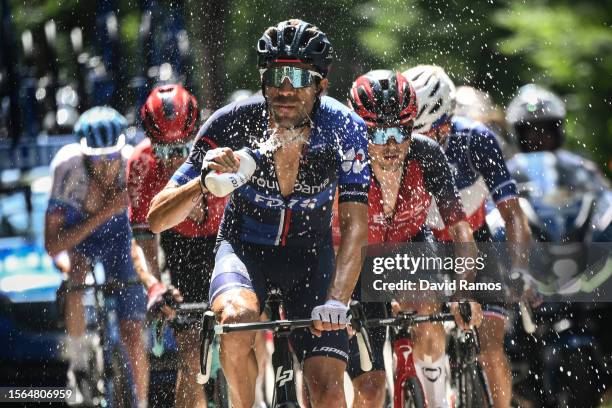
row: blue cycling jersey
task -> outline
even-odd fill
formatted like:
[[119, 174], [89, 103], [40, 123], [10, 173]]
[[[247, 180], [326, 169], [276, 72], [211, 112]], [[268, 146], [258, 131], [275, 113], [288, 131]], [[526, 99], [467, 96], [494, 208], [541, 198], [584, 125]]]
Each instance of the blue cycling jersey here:
[[358, 202], [367, 204], [370, 179], [370, 171], [367, 165], [367, 148], [366, 127], [361, 118], [337, 101], [329, 97], [323, 97], [313, 118], [313, 125], [308, 143], [304, 146], [293, 193], [286, 197], [282, 196], [276, 175], [272, 150], [258, 149], [270, 136], [266, 103], [263, 97], [258, 96], [231, 104], [215, 112], [201, 128], [187, 160], [175, 173], [171, 180], [180, 185], [200, 176], [203, 158], [207, 150], [218, 147], [229, 147], [235, 150], [244, 147], [251, 149], [257, 164], [257, 169], [247, 184], [236, 190], [232, 195], [225, 210], [219, 233], [219, 240], [240, 241], [266, 245], [305, 247], [330, 241], [331, 235], [332, 204], [338, 187], [340, 202]]
[[[451, 131], [442, 145], [451, 167], [456, 186], [459, 191], [466, 214], [470, 217], [482, 208], [484, 202], [490, 196], [495, 203], [517, 196], [516, 183], [511, 177], [495, 135], [484, 124], [465, 117], [454, 116], [451, 122]], [[430, 213], [429, 221], [436, 228], [442, 228], [441, 224], [436, 220], [436, 216]], [[474, 223], [484, 223], [484, 218], [478, 216]]]
[[[47, 209], [48, 213], [61, 213], [65, 229], [83, 223], [90, 215], [91, 211], [87, 205], [100, 206], [98, 202], [91, 199], [90, 186], [92, 179], [86, 167], [85, 160], [78, 143], [65, 145], [56, 155], [50, 165], [53, 178], [51, 192]], [[125, 282], [132, 281], [137, 279], [130, 253], [132, 234], [126, 209], [114, 215], [95, 229], [83, 240], [71, 249], [88, 258], [92, 264], [99, 262], [103, 265], [106, 277]], [[141, 320], [145, 318], [146, 304], [146, 297], [142, 287], [138, 285], [132, 285], [119, 293], [117, 301], [117, 309], [118, 317], [123, 320]], [[124, 167], [131, 152], [131, 147], [126, 146], [122, 151], [123, 165], [117, 181], [120, 186], [125, 187]]]
[[548, 151], [524, 153], [517, 153], [508, 163], [508, 167], [518, 183], [526, 185], [531, 197], [543, 198], [550, 194], [554, 194], [565, 189], [567, 196], [577, 196], [589, 192], [602, 192], [611, 188], [609, 182], [593, 162], [574, 153], [562, 149], [558, 149], [552, 152]]

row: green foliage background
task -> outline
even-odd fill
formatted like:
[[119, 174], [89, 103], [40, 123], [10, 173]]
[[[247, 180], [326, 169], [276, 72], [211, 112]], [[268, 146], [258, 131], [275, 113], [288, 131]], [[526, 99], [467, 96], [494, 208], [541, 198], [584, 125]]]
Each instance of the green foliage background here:
[[[330, 0], [309, 1], [285, 0], [219, 0], [223, 5], [223, 15], [217, 16], [225, 21], [223, 32], [216, 33], [225, 50], [220, 66], [222, 83], [207, 85], [218, 86], [225, 96], [239, 88], [259, 89], [254, 47], [265, 27], [288, 18], [303, 18], [316, 24], [328, 34], [337, 53], [331, 76], [330, 95], [343, 101], [353, 79], [360, 74], [375, 68], [404, 69], [419, 63], [433, 63], [443, 66], [457, 84], [469, 84], [489, 92], [502, 107], [506, 104], [520, 85], [537, 81], [562, 95], [568, 106], [567, 132], [570, 146], [595, 160], [605, 169], [612, 159], [612, 28], [612, 2], [597, 0], [576, 1], [564, 0], [483, 1], [457, 0], [372, 0], [368, 1]], [[72, 75], [68, 54], [68, 34], [73, 25], [84, 27], [86, 43], [92, 43], [95, 2], [90, 0], [11, 0], [15, 21], [19, 31], [27, 28], [40, 31], [45, 21], [53, 17], [60, 31], [60, 59], [65, 58], [62, 75]], [[206, 0], [185, 0], [186, 15], [201, 98], [208, 95], [200, 62], [205, 60], [200, 34], [208, 24], [201, 16]], [[137, 39], [140, 14], [138, 0], [117, 0], [120, 25], [129, 67], [138, 67]], [[171, 1], [157, 0], [162, 4]]]

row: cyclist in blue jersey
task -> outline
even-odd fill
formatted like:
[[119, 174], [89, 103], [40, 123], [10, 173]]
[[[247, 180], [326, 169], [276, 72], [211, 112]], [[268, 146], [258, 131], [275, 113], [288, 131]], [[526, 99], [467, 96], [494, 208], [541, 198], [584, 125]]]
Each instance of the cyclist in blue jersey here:
[[[507, 239], [511, 244], [512, 268], [510, 277], [527, 279], [527, 258], [521, 256], [521, 243], [529, 243], [531, 235], [527, 219], [519, 205], [515, 181], [511, 178], [495, 135], [483, 124], [464, 117], [454, 115], [455, 101], [455, 86], [443, 69], [437, 66], [421, 65], [405, 71], [404, 75], [412, 83], [417, 95], [418, 111], [414, 124], [414, 130], [436, 139], [442, 146], [453, 170], [454, 179], [477, 242], [488, 242], [492, 241], [485, 217], [485, 205], [489, 196], [497, 207], [506, 225]], [[511, 399], [511, 371], [503, 345], [506, 315], [503, 302], [483, 301], [484, 320], [480, 330], [482, 351], [480, 358], [490, 383], [495, 407], [509, 407]], [[449, 240], [448, 230], [444, 227], [436, 205], [431, 205], [428, 222], [439, 240]], [[499, 281], [499, 277], [490, 276], [497, 272], [497, 265], [490, 263], [477, 279], [481, 281]]]
[[[53, 183], [45, 220], [45, 247], [50, 256], [54, 257], [64, 250], [68, 252], [70, 263], [68, 278], [71, 283], [84, 284], [86, 276], [98, 261], [103, 265], [106, 277], [125, 282], [137, 279], [130, 255], [132, 234], [127, 214], [127, 189], [125, 179], [125, 166], [132, 150], [125, 142], [126, 119], [111, 107], [95, 107], [83, 113], [75, 125], [75, 132], [81, 142], [65, 145], [57, 154], [51, 164]], [[141, 408], [147, 405], [148, 369], [147, 353], [142, 340], [142, 333], [146, 302], [146, 296], [142, 286], [131, 285], [117, 293], [117, 310], [121, 340], [125, 344], [134, 377], [136, 394]], [[66, 296], [65, 320], [69, 337], [66, 352], [70, 362], [68, 377], [70, 386], [78, 388], [77, 382], [87, 373], [86, 326], [81, 292], [68, 292]]]
[[[313, 25], [300, 20], [289, 20], [267, 29], [257, 44], [258, 60], [262, 83], [262, 95], [228, 105], [213, 114], [201, 129], [187, 161], [179, 168], [166, 188], [154, 198], [149, 215], [150, 228], [155, 232], [171, 227], [182, 220], [189, 211], [194, 199], [208, 189], [219, 194], [233, 190], [219, 230], [215, 266], [211, 280], [210, 301], [221, 323], [258, 321], [268, 289], [272, 286], [280, 287], [284, 295], [286, 316], [290, 319], [312, 317], [313, 331], [295, 331], [291, 338], [294, 351], [303, 364], [304, 377], [312, 407], [345, 406], [343, 378], [348, 356], [347, 306], [360, 271], [361, 257], [356, 255], [367, 242], [367, 205], [370, 176], [367, 161], [366, 127], [361, 118], [332, 98], [321, 96], [328, 85], [327, 75], [332, 59], [331, 45], [323, 32]], [[251, 407], [254, 400], [257, 366], [252, 347], [255, 335], [248, 333], [238, 333], [221, 336], [221, 362], [230, 386], [232, 403], [237, 407]], [[331, 235], [332, 201], [339, 190], [339, 216], [342, 239], [335, 261]], [[217, 176], [205, 178], [211, 170], [217, 171]]]
[[563, 125], [566, 114], [565, 104], [558, 96], [543, 87], [533, 84], [527, 84], [520, 88], [515, 96], [507, 107], [506, 118], [520, 152], [509, 161], [508, 166], [519, 182], [532, 184], [530, 194], [552, 201], [552, 194], [575, 197], [589, 192], [600, 193], [610, 189], [610, 183], [593, 162], [576, 154], [562, 148], [565, 139]]

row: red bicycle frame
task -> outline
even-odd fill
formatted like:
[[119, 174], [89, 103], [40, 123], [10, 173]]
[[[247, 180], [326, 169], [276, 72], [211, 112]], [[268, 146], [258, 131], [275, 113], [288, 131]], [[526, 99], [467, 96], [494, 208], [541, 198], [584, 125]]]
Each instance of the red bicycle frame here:
[[[403, 408], [403, 403], [405, 400], [405, 389], [404, 385], [409, 378], [414, 378], [418, 379], [414, 363], [413, 352], [413, 346], [411, 338], [407, 337], [395, 339], [393, 342], [393, 349], [397, 364], [394, 377], [394, 408]], [[420, 387], [421, 386], [420, 381], [417, 381]]]

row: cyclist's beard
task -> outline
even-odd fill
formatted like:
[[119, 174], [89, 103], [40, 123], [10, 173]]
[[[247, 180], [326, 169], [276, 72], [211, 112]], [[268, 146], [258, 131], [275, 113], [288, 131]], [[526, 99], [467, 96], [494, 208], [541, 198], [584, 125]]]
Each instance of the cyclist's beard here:
[[[306, 110], [304, 102], [298, 99], [278, 96], [272, 100], [269, 100], [268, 104], [275, 127], [285, 128], [289, 129], [293, 128], [306, 126], [311, 124], [310, 114]], [[287, 104], [292, 107], [291, 109], [282, 108], [277, 105]]]

